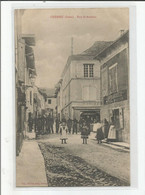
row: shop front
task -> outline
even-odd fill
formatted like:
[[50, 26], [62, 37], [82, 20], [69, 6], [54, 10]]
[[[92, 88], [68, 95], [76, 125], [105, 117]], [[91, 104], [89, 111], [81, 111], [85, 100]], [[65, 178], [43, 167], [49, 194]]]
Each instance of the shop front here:
[[130, 142], [129, 139], [130, 135], [129, 128], [129, 103], [126, 99], [126, 101], [114, 102], [114, 103], [102, 106], [101, 113], [101, 120], [104, 120], [106, 118], [107, 120], [110, 124], [113, 123], [115, 127], [116, 131], [116, 141], [121, 141], [129, 143]]

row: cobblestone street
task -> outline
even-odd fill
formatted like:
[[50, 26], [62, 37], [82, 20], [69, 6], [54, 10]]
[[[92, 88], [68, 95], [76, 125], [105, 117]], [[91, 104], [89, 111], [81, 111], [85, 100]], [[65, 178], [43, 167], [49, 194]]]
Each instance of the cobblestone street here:
[[[45, 164], [46, 174], [47, 178], [48, 186], [55, 186], [60, 187], [69, 186], [73, 187], [74, 186], [128, 186], [129, 182], [121, 180], [116, 177], [112, 176], [104, 171], [100, 170], [97, 165], [96, 162], [92, 163], [90, 158], [90, 162], [87, 162], [83, 156], [80, 157], [75, 150], [75, 146], [81, 146], [76, 150], [80, 150], [79, 149], [84, 153], [84, 151], [80, 148], [82, 147], [86, 147], [86, 151], [88, 152], [88, 148], [92, 147], [91, 142], [87, 145], [83, 145], [81, 142], [73, 146], [70, 144], [66, 144], [64, 145], [60, 144], [57, 135], [53, 135], [52, 134], [51, 139], [46, 139], [43, 137], [44, 139], [41, 138], [38, 142], [39, 146], [44, 158]], [[77, 142], [80, 137], [79, 135], [74, 135], [76, 136], [71, 135], [68, 141], [77, 137]], [[93, 155], [91, 158], [95, 160], [96, 159]], [[119, 156], [119, 150], [118, 152], [117, 150], [118, 154]], [[74, 152], [71, 151], [74, 149]], [[107, 149], [109, 148], [103, 147]], [[118, 167], [120, 166], [118, 163]]]

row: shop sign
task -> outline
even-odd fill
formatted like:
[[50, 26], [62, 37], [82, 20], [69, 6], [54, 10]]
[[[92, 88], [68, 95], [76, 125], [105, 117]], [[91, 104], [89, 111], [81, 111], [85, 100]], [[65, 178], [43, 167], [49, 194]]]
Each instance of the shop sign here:
[[105, 96], [103, 99], [104, 104], [107, 105], [105, 104], [110, 104], [116, 102], [127, 100], [127, 90], [123, 90], [123, 91], [118, 92], [114, 94], [108, 95], [110, 96]]

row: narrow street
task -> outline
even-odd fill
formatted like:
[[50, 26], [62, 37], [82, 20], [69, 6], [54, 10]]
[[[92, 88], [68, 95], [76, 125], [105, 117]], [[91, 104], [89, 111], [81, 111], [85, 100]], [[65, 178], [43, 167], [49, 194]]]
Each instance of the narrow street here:
[[[73, 187], [80, 186], [84, 187], [93, 186], [130, 186], [130, 124], [129, 61], [129, 13], [128, 9], [115, 8], [114, 10], [106, 8], [98, 9], [74, 9], [70, 8], [61, 10], [49, 9], [41, 10], [21, 9], [15, 10], [15, 53], [16, 123], [16, 186], [39, 187]], [[114, 23], [114, 15], [116, 14], [116, 20]], [[121, 22], [119, 18], [124, 18]]]
[[70, 187], [77, 186], [129, 186], [129, 152], [120, 151], [104, 146], [103, 144], [99, 145], [93, 140], [89, 140], [87, 145], [82, 144], [82, 139], [81, 141], [80, 135], [70, 135], [68, 139], [68, 143], [62, 145], [59, 139], [59, 135], [54, 134], [54, 135], [43, 136], [38, 140], [38, 144], [44, 158], [46, 174], [47, 178], [48, 186], [55, 186], [59, 187], [72, 186]]

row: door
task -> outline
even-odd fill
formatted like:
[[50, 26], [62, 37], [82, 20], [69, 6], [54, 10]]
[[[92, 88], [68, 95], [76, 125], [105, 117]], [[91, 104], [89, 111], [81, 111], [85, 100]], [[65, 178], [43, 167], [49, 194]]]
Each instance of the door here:
[[113, 111], [113, 115], [114, 123], [116, 130], [116, 137], [118, 142], [120, 139], [120, 134], [119, 136], [120, 131], [119, 133], [120, 128], [120, 124], [119, 113], [119, 109], [114, 109]]

